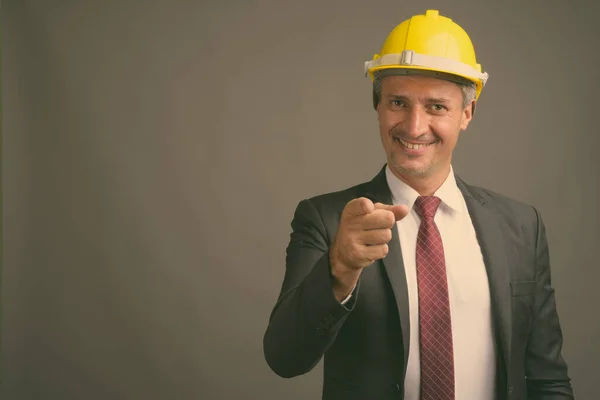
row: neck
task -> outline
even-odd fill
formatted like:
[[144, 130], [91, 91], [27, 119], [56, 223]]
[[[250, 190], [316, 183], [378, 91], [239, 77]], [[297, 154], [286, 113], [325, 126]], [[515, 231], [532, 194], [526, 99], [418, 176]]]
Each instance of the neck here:
[[398, 171], [391, 165], [391, 170], [393, 174], [416, 191], [422, 196], [431, 196], [438, 190], [447, 178], [450, 172], [450, 166], [445, 166], [426, 175], [417, 175], [403, 174]]

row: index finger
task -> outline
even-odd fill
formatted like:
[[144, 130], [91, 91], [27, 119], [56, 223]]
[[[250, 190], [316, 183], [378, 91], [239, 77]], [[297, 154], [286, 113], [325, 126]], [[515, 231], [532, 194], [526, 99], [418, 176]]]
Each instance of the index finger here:
[[407, 206], [402, 204], [396, 205], [389, 205], [381, 203], [375, 203], [374, 206], [375, 209], [383, 209], [388, 210], [393, 212], [395, 217], [396, 221], [398, 221], [402, 219], [407, 215], [409, 211]]
[[372, 201], [365, 197], [361, 197], [352, 200], [346, 204], [345, 210], [349, 215], [354, 216], [359, 216], [368, 214], [372, 212], [375, 208]]

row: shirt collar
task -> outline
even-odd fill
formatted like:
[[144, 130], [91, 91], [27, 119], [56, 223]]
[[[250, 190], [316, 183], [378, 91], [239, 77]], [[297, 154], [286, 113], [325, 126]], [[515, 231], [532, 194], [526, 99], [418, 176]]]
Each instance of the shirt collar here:
[[[394, 204], [405, 204], [410, 210], [419, 195], [419, 193], [407, 184], [395, 176], [388, 165], [385, 172], [388, 185], [391, 191]], [[457, 185], [452, 166], [451, 166], [449, 176], [433, 195], [440, 198], [442, 203], [451, 210], [457, 213], [461, 213], [462, 195]]]

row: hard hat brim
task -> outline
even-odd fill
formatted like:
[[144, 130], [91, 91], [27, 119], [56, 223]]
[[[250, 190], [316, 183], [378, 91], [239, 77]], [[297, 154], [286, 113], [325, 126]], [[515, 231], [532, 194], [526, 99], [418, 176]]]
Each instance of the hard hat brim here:
[[413, 71], [432, 72], [435, 74], [441, 74], [437, 77], [448, 80], [459, 79], [461, 78], [475, 84], [478, 98], [483, 87], [486, 83], [489, 77], [487, 73], [476, 69], [471, 66], [458, 61], [445, 58], [416, 53], [410, 50], [406, 50], [398, 54], [387, 54], [382, 57], [376, 56], [373, 60], [365, 62], [365, 75], [370, 75], [371, 79], [374, 79], [373, 72], [390, 70], [389, 74], [399, 75], [410, 73], [406, 71]]

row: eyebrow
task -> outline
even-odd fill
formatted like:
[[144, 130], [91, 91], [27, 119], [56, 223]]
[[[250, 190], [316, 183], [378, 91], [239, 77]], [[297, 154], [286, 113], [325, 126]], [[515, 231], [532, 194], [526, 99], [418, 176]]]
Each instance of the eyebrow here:
[[[432, 103], [441, 104], [450, 102], [450, 100], [446, 98], [442, 97], [428, 97], [423, 100], [428, 103]], [[408, 96], [396, 94], [388, 94], [386, 97], [393, 99], [402, 100], [409, 100]]]

